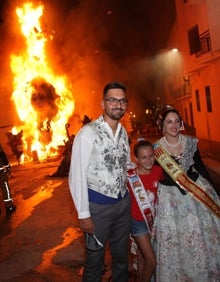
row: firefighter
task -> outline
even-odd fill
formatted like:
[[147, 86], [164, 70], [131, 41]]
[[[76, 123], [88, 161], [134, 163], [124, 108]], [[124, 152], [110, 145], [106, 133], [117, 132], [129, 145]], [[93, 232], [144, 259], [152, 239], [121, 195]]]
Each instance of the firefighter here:
[[12, 214], [16, 210], [16, 206], [13, 204], [13, 200], [11, 194], [10, 188], [8, 182], [8, 178], [10, 174], [11, 168], [5, 153], [0, 143], [0, 186], [3, 196], [5, 208], [8, 215]]

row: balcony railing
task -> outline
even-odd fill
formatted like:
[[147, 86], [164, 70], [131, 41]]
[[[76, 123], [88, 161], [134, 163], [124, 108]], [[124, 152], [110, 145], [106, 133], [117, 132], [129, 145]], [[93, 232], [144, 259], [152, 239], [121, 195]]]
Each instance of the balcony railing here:
[[205, 54], [206, 53], [210, 52], [212, 49], [211, 44], [210, 33], [208, 29], [207, 31], [203, 32], [199, 37], [201, 49], [196, 54], [195, 53], [196, 57], [199, 57]]

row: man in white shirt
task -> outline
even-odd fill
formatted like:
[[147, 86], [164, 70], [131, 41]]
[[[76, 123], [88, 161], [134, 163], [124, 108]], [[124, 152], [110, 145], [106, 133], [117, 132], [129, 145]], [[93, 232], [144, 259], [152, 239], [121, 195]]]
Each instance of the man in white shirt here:
[[[71, 193], [78, 215], [81, 230], [85, 233], [86, 255], [86, 260], [83, 278], [83, 282], [88, 282], [101, 281], [104, 264], [105, 247], [108, 240], [109, 241], [112, 258], [112, 279], [116, 282], [128, 282], [128, 247], [130, 228], [130, 196], [127, 189], [126, 180], [126, 170], [127, 166], [130, 162], [130, 153], [128, 137], [125, 129], [119, 122], [125, 112], [127, 104], [125, 85], [119, 82], [110, 82], [104, 87], [101, 105], [103, 109], [103, 114], [96, 120], [84, 126], [78, 133], [75, 138], [73, 146], [69, 176], [69, 184]], [[96, 245], [92, 247], [91, 243], [95, 240]]]

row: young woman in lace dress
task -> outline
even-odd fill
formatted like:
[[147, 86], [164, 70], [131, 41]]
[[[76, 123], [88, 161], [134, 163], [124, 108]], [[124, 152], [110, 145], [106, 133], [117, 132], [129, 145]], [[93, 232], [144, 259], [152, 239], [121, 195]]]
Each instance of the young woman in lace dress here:
[[[219, 197], [214, 189], [207, 171], [200, 157], [199, 151], [197, 146], [198, 140], [193, 137], [181, 134], [183, 123], [178, 111], [170, 107], [162, 112], [158, 121], [160, 128], [163, 132], [163, 136], [154, 144], [154, 148], [161, 147], [167, 155], [172, 157], [184, 175], [195, 183], [195, 193], [199, 197], [195, 197], [194, 193], [189, 192], [186, 187], [177, 184], [166, 170], [164, 180], [161, 180], [158, 186], [158, 204], [156, 233], [157, 241], [155, 250], [157, 259], [157, 281], [162, 282], [192, 281], [209, 282], [220, 281], [220, 229], [219, 206]], [[204, 201], [200, 199], [198, 191], [204, 193], [210, 200], [215, 211], [209, 209]]]

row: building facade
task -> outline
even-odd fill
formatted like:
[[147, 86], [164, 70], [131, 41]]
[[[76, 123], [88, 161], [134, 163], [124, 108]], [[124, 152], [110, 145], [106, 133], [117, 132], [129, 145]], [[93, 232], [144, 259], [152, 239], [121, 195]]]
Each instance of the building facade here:
[[220, 0], [175, 0], [176, 6], [176, 21], [173, 27], [168, 43], [168, 48], [177, 48], [176, 52], [165, 52], [166, 60], [163, 61], [164, 65], [164, 75], [165, 95], [167, 103], [175, 106], [180, 112], [186, 124], [189, 133], [193, 133], [199, 138], [207, 139], [213, 141], [220, 142], [220, 77], [220, 5]]

